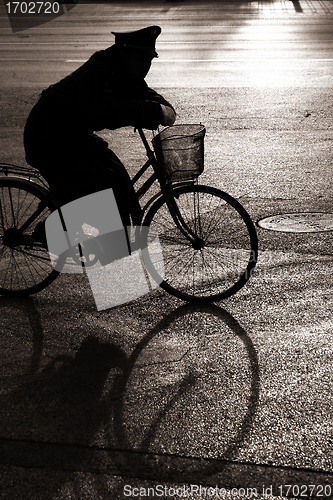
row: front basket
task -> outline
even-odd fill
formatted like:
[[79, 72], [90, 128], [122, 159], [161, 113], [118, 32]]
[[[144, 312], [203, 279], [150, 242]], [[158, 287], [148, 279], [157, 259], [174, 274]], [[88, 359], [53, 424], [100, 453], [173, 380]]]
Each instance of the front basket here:
[[206, 130], [204, 126], [200, 125], [177, 125], [166, 128], [152, 140], [156, 156], [163, 170], [163, 174], [168, 182], [175, 182], [197, 178], [204, 171], [204, 138]]

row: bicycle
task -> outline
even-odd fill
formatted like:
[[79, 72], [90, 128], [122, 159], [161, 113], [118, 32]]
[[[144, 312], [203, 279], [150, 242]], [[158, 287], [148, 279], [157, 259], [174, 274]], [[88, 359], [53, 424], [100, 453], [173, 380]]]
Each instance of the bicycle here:
[[[144, 255], [144, 260], [151, 276], [167, 292], [185, 301], [198, 302], [215, 302], [230, 296], [240, 290], [251, 276], [257, 261], [258, 243], [255, 227], [249, 215], [240, 203], [230, 195], [216, 188], [198, 184], [198, 178], [203, 170], [203, 138], [206, 128], [202, 125], [176, 125], [165, 129], [152, 140], [152, 149], [142, 129], [138, 131], [146, 151], [148, 159], [131, 181], [133, 187], [150, 166], [154, 172], [136, 192], [135, 199], [130, 200], [125, 209], [142, 198], [157, 180], [160, 191], [149, 199], [141, 209], [138, 219], [132, 222], [135, 227], [135, 238]], [[60, 273], [52, 267], [48, 249], [32, 237], [36, 225], [58, 208], [56, 200], [58, 189], [52, 192], [39, 172], [35, 169], [6, 164], [0, 164], [0, 199], [0, 295], [29, 295], [40, 291], [49, 285]], [[161, 278], [154, 256], [150, 255], [148, 242], [158, 234], [164, 273]]]

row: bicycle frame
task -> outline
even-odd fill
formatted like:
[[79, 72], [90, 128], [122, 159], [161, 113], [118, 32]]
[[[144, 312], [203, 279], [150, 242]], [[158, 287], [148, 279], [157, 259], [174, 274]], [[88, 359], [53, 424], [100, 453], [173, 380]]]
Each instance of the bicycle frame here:
[[[199, 143], [200, 151], [194, 148], [194, 155], [184, 153], [184, 163], [180, 163], [181, 153], [188, 146], [178, 143], [160, 143], [180, 131], [179, 136], [192, 141], [192, 125], [176, 129], [167, 129], [151, 144], [142, 130], [138, 129], [147, 157], [144, 164], [132, 179], [126, 175], [124, 187], [119, 189], [117, 179], [111, 177], [108, 185], [103, 181], [92, 191], [87, 185], [82, 186], [85, 191], [96, 197], [110, 194], [104, 190], [113, 187], [117, 204], [106, 215], [111, 223], [119, 214], [122, 220], [121, 231], [127, 238], [128, 254], [138, 251], [143, 267], [156, 282], [167, 292], [185, 301], [209, 302], [228, 297], [240, 289], [247, 281], [251, 275], [257, 260], [258, 242], [255, 227], [244, 207], [233, 197], [216, 188], [198, 184], [191, 176], [198, 176], [202, 170], [203, 164], [196, 169], [198, 155], [203, 153], [203, 143]], [[35, 293], [49, 285], [68, 264], [89, 267], [104, 261], [101, 257], [106, 239], [112, 245], [112, 240], [106, 237], [89, 242], [95, 232], [85, 230], [83, 222], [94, 224], [93, 216], [85, 217], [72, 228], [65, 210], [77, 207], [82, 201], [84, 212], [89, 206], [79, 188], [80, 177], [71, 179], [63, 174], [61, 185], [51, 191], [45, 179], [38, 180], [38, 171], [0, 163], [0, 176], [4, 173], [8, 180], [1, 180], [0, 196], [1, 254], [3, 258], [0, 276], [0, 293], [6, 295], [19, 295]], [[68, 240], [57, 258], [57, 267], [54, 267], [53, 248], [48, 249], [43, 224], [51, 212], [57, 217], [58, 210], [62, 227]], [[98, 147], [94, 158], [113, 171], [112, 154], [107, 151], [99, 157]], [[96, 212], [96, 228], [99, 228], [99, 210], [96, 203], [91, 209]], [[71, 237], [71, 229], [79, 231], [74, 243]], [[179, 148], [172, 155], [170, 147]], [[72, 198], [74, 206], [66, 205]]]
[[[133, 221], [133, 225], [141, 225], [144, 214], [149, 206], [157, 199], [161, 196], [164, 198], [171, 215], [176, 225], [181, 232], [191, 243], [196, 248], [201, 248], [203, 242], [186, 224], [171, 193], [172, 187], [166, 183], [160, 166], [154, 152], [150, 147], [142, 129], [138, 127], [138, 131], [147, 153], [148, 159], [146, 162], [132, 179], [130, 184], [120, 195], [125, 196], [131, 187], [134, 187], [135, 183], [139, 180], [149, 167], [153, 168], [154, 172], [136, 192], [135, 197], [130, 200], [124, 208], [124, 212], [128, 211], [134, 203], [140, 200], [143, 196], [149, 190], [153, 183], [157, 180], [160, 186], [160, 192], [153, 196], [142, 209], [138, 219]], [[24, 232], [31, 224], [42, 212], [48, 205], [51, 200], [57, 207], [56, 198], [57, 194], [62, 190], [60, 186], [57, 189], [48, 193], [45, 188], [45, 198], [39, 203], [39, 207], [33, 215], [27, 219], [23, 225], [10, 237], [13, 239]], [[188, 184], [192, 181], [184, 182]], [[59, 206], [60, 217], [61, 211]]]

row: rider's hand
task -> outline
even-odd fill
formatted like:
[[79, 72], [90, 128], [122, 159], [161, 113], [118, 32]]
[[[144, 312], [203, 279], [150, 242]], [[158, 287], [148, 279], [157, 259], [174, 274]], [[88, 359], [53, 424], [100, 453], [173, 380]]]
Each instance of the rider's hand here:
[[176, 115], [174, 111], [169, 107], [162, 104], [160, 104], [162, 111], [162, 119], [161, 124], [165, 126], [170, 126], [174, 124], [176, 119]]

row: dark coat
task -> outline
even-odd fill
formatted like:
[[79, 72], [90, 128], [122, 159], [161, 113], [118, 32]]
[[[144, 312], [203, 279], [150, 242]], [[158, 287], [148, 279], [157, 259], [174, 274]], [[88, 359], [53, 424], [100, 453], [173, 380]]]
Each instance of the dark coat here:
[[[77, 180], [80, 172], [86, 178], [86, 173], [91, 171], [91, 162], [85, 162], [87, 145], [91, 153], [98, 150], [98, 141], [89, 139], [94, 132], [106, 129], [114, 129], [130, 126], [155, 130], [163, 119], [160, 104], [172, 107], [163, 97], [148, 87], [144, 79], [129, 79], [128, 75], [122, 71], [117, 55], [116, 46], [94, 53], [88, 61], [71, 74], [42, 92], [41, 98], [29, 114], [24, 133], [24, 143], [27, 162], [39, 169], [50, 184], [55, 185], [58, 177], [70, 175]], [[115, 161], [121, 165], [120, 161], [115, 157]]]
[[81, 136], [105, 129], [115, 129], [127, 126], [139, 127], [154, 130], [161, 123], [162, 115], [160, 104], [172, 107], [163, 97], [148, 87], [143, 79], [130, 79], [121, 69], [114, 46], [108, 49], [94, 53], [90, 59], [75, 71], [54, 85], [43, 91], [42, 96], [46, 101], [44, 105], [48, 112], [47, 120], [51, 126], [56, 124], [60, 128], [54, 132], [61, 135], [65, 131], [69, 131], [76, 136]]

